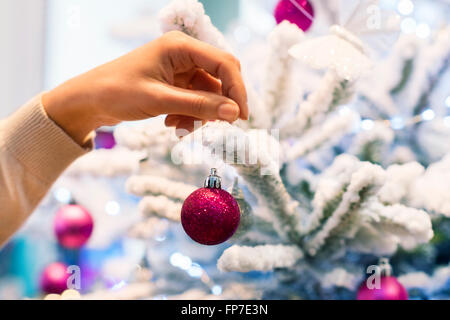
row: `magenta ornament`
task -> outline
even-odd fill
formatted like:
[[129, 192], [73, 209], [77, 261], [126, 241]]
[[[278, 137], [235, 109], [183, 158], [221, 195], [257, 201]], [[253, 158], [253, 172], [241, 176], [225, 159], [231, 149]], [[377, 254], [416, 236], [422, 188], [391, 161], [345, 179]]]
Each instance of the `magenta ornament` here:
[[40, 282], [40, 288], [42, 292], [49, 294], [60, 294], [67, 289], [67, 281], [70, 275], [67, 272], [67, 267], [65, 264], [57, 262], [58, 263], [53, 263], [47, 266], [44, 270], [41, 275]]
[[357, 300], [408, 300], [408, 295], [407, 291], [402, 284], [398, 281], [396, 277], [392, 276], [392, 267], [389, 262], [389, 259], [385, 258], [380, 258], [378, 265], [380, 271], [379, 275], [380, 277], [378, 287], [375, 279], [371, 285], [376, 287], [370, 289], [366, 280], [360, 286], [357, 293]]
[[205, 180], [205, 187], [194, 191], [185, 201], [182, 207], [181, 216], [182, 225], [186, 233], [195, 241], [204, 245], [216, 245], [224, 242], [231, 238], [238, 228], [240, 220], [240, 214], [239, 205], [231, 194], [221, 188], [220, 178], [216, 174], [216, 170], [212, 168], [211, 175]]
[[392, 276], [385, 276], [380, 278], [380, 288], [368, 289], [366, 282], [363, 282], [360, 287], [357, 294], [357, 300], [408, 300], [408, 294], [406, 290], [402, 284], [398, 281], [396, 277]]
[[84, 207], [77, 205], [66, 205], [58, 210], [54, 219], [54, 230], [59, 243], [64, 247], [70, 249], [78, 249], [84, 245], [88, 240], [93, 230], [93, 225], [94, 223], [91, 215]]
[[314, 18], [314, 10], [310, 2], [306, 0], [280, 0], [275, 9], [274, 14], [277, 24], [278, 24], [285, 20], [297, 25], [301, 29], [306, 32], [311, 26], [313, 22]]
[[116, 140], [115, 140], [113, 132], [109, 131], [98, 131], [96, 132], [95, 141], [95, 148], [98, 149], [111, 149], [115, 147], [116, 145]]

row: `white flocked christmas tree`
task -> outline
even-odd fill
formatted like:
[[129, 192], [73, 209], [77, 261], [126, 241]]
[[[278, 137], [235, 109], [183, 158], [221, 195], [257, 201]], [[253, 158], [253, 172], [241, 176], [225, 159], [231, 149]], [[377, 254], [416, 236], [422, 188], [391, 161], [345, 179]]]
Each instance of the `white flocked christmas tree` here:
[[[117, 173], [132, 173], [126, 184], [127, 192], [142, 198], [138, 207], [144, 219], [131, 227], [129, 235], [143, 238], [151, 236], [149, 225], [159, 220], [180, 224], [181, 205], [188, 195], [201, 186], [211, 167], [216, 167], [241, 208], [241, 225], [217, 261], [217, 269], [227, 273], [272, 272], [273, 281], [256, 288], [251, 298], [265, 297], [304, 298], [337, 298], [343, 291], [354, 292], [364, 277], [366, 266], [381, 257], [392, 257], [400, 267], [402, 257], [413, 254], [428, 246], [436, 228], [448, 223], [450, 216], [450, 122], [441, 89], [449, 75], [448, 66], [450, 55], [450, 27], [442, 27], [425, 40], [412, 35], [398, 35], [396, 16], [381, 10], [373, 23], [369, 8], [378, 2], [366, 0], [338, 14], [342, 17], [323, 35], [305, 33], [295, 25], [285, 21], [275, 27], [265, 45], [266, 51], [254, 55], [265, 62], [264, 73], [246, 68], [246, 61], [242, 60], [250, 110], [250, 120], [234, 123], [212, 122], [179, 140], [172, 129], [164, 127], [163, 119], [117, 127], [115, 134], [122, 155], [130, 154], [117, 163], [118, 170], [127, 160], [129, 168]], [[225, 37], [212, 23], [197, 0], [175, 0], [159, 13], [163, 33], [177, 30], [224, 50], [233, 52]], [[407, 288], [421, 288], [430, 292], [439, 290], [435, 276], [405, 266], [401, 278]], [[98, 156], [94, 153], [90, 159], [80, 159], [77, 168], [89, 168]], [[448, 266], [441, 266], [440, 276], [448, 278]], [[209, 249], [198, 244], [198, 251]]]

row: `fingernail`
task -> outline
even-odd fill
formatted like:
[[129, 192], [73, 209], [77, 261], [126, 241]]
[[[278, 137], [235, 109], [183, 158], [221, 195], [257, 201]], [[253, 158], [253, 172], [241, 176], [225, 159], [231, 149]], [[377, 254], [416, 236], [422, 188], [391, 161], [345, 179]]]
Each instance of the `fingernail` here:
[[236, 121], [239, 115], [239, 108], [235, 105], [226, 103], [218, 107], [218, 116], [223, 120], [230, 121]]

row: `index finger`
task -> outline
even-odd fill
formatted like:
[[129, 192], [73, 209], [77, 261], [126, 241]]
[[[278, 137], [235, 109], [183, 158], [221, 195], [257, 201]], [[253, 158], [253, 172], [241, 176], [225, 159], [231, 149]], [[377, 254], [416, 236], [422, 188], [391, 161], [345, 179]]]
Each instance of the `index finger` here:
[[191, 41], [186, 42], [185, 51], [188, 54], [191, 61], [195, 67], [201, 68], [215, 77], [221, 80], [222, 84], [222, 94], [227, 97], [235, 101], [240, 106], [240, 118], [247, 120], [249, 115], [247, 99], [247, 94], [241, 72], [239, 61], [231, 54], [214, 47], [208, 44], [195, 39]]

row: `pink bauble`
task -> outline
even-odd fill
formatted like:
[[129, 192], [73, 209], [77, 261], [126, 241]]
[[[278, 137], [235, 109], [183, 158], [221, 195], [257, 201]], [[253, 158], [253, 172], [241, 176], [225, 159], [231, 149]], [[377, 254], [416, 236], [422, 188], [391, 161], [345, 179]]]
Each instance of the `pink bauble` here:
[[54, 221], [54, 230], [59, 242], [63, 247], [71, 249], [77, 249], [84, 245], [88, 241], [93, 229], [93, 220], [89, 212], [84, 208], [78, 205], [66, 205], [57, 211]]
[[304, 31], [307, 31], [311, 26], [313, 22], [314, 18], [314, 10], [311, 4], [306, 0], [281, 0], [277, 5], [274, 12], [275, 19], [278, 24], [285, 20], [297, 25], [298, 27]]
[[98, 149], [111, 149], [115, 147], [116, 143], [113, 132], [107, 131], [98, 131], [96, 132], [95, 141], [95, 148]]
[[60, 294], [67, 289], [67, 282], [69, 275], [67, 272], [67, 266], [62, 263], [52, 263], [45, 268], [41, 275], [40, 282], [40, 287], [42, 292], [50, 294]]
[[236, 231], [239, 225], [240, 219], [240, 212], [238, 204], [231, 194], [224, 190], [219, 188], [202, 188], [193, 192], [185, 201], [182, 208], [181, 217], [182, 226], [187, 234], [195, 241], [201, 244], [208, 245], [216, 245], [224, 242], [230, 238]]
[[380, 280], [380, 289], [369, 289], [365, 280], [358, 289], [357, 300], [408, 300], [408, 293], [404, 287], [395, 277], [391, 276], [383, 276]]

